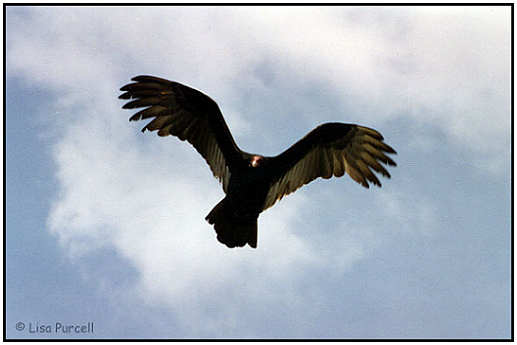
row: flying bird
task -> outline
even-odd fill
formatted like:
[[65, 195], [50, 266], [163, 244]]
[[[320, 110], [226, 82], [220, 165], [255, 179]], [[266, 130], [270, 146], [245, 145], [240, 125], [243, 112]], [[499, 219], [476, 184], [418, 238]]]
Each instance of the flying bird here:
[[395, 150], [383, 142], [383, 136], [376, 130], [355, 124], [339, 123], [326, 123], [317, 127], [281, 154], [269, 157], [242, 151], [236, 144], [216, 102], [202, 92], [182, 84], [153, 76], [142, 76], [133, 77], [132, 82], [122, 87], [119, 99], [130, 100], [122, 108], [129, 109], [146, 107], [130, 117], [130, 121], [152, 119], [142, 130], [156, 131], [159, 136], [173, 135], [192, 144], [207, 162], [214, 176], [219, 180], [226, 195], [210, 212], [205, 219], [214, 226], [218, 241], [231, 248], [246, 246], [257, 247], [257, 223], [259, 214], [275, 204], [278, 200], [319, 177], [327, 179], [333, 176], [340, 177], [346, 173], [355, 181], [368, 188], [370, 182], [380, 187], [381, 183], [373, 171], [390, 179], [390, 174], [382, 164], [392, 166], [397, 164], [386, 154], [396, 154]]

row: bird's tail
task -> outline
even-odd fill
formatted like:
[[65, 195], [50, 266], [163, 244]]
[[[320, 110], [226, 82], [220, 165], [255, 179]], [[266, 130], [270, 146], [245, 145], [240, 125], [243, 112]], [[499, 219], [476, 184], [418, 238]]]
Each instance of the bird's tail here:
[[248, 244], [253, 248], [257, 248], [257, 218], [251, 219], [238, 219], [232, 211], [231, 204], [226, 197], [217, 204], [205, 218], [210, 224], [213, 224], [216, 232], [218, 241], [231, 248], [237, 247], [242, 247]]

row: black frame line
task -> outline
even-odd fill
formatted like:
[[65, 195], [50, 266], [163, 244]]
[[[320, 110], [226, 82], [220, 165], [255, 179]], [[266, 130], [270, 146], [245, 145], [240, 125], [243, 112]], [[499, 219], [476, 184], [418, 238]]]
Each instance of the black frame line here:
[[[246, 3], [141, 3], [71, 3], [57, 2], [55, 3], [3, 3], [3, 342], [126, 342], [162, 342], [166, 341], [191, 342], [307, 342], [423, 342], [514, 342], [514, 177], [514, 60], [514, 2], [484, 3], [356, 3]], [[342, 7], [359, 6], [363, 7], [382, 6], [388, 7], [393, 6], [415, 7], [428, 6], [451, 6], [472, 7], [483, 6], [488, 7], [511, 6], [511, 115], [511, 197], [511, 262], [510, 266], [511, 280], [510, 284], [511, 290], [511, 314], [510, 318], [511, 326], [511, 337], [507, 339], [441, 339], [437, 338], [425, 339], [414, 338], [410, 339], [349, 339], [345, 338], [327, 339], [305, 339], [289, 338], [275, 339], [271, 338], [245, 339], [237, 339], [233, 338], [225, 339], [196, 339], [166, 338], [162, 339], [130, 338], [99, 338], [85, 339], [63, 338], [20, 338], [12, 339], [6, 338], [6, 258], [6, 129], [5, 125], [6, 120], [6, 7], [19, 7], [22, 6], [28, 7], [51, 6], [75, 7], [80, 6], [84, 7], [93, 6], [97, 7], [110, 6], [115, 7], [166, 6], [177, 7], [181, 6], [204, 7], [226, 6], [230, 7], [245, 6], [256, 6], [265, 7], [288, 6], [308, 7], [315, 6], [321, 7], [336, 6]]]

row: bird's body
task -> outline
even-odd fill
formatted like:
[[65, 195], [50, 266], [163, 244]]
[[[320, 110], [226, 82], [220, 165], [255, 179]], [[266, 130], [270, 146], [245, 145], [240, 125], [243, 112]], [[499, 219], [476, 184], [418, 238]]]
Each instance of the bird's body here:
[[148, 107], [132, 116], [130, 120], [153, 118], [142, 130], [158, 131], [159, 136], [173, 135], [192, 144], [208, 163], [213, 173], [221, 182], [226, 196], [211, 211], [205, 219], [214, 226], [218, 240], [229, 247], [241, 247], [247, 244], [255, 248], [257, 244], [257, 222], [259, 214], [284, 196], [319, 177], [326, 178], [347, 174], [368, 189], [368, 182], [381, 186], [380, 182], [371, 169], [389, 178], [389, 173], [380, 163], [396, 166], [395, 162], [384, 153], [397, 153], [392, 148], [384, 143], [382, 135], [373, 129], [353, 124], [335, 123], [326, 123], [316, 128], [284, 152], [274, 157], [267, 157], [242, 151], [237, 146], [216, 103], [210, 98], [199, 91], [178, 83], [151, 76], [139, 76], [131, 79], [136, 82], [122, 87], [120, 91], [126, 91], [118, 98], [125, 99], [136, 99], [125, 104], [123, 108]]

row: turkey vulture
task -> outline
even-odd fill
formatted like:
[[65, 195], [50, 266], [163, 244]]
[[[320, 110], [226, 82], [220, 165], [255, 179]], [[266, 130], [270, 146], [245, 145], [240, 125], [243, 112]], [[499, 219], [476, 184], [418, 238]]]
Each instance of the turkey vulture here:
[[156, 131], [159, 136], [175, 135], [182, 141], [187, 140], [205, 159], [214, 175], [221, 183], [226, 196], [211, 211], [205, 218], [209, 224], [213, 224], [219, 241], [231, 248], [248, 244], [255, 249], [257, 245], [257, 221], [260, 213], [273, 205], [277, 200], [319, 177], [327, 179], [333, 176], [340, 177], [346, 172], [355, 181], [368, 188], [370, 182], [380, 187], [381, 183], [372, 170], [388, 178], [390, 174], [381, 163], [392, 166], [397, 164], [385, 154], [396, 154], [395, 150], [383, 142], [383, 136], [376, 130], [354, 124], [336, 123], [327, 123], [320, 125], [284, 152], [274, 157], [267, 157], [242, 151], [236, 144], [216, 102], [202, 92], [176, 82], [152, 76], [138, 76], [119, 90], [125, 92], [118, 97], [130, 101], [123, 105], [123, 109], [144, 108], [132, 116], [129, 121], [152, 119], [142, 130]]

